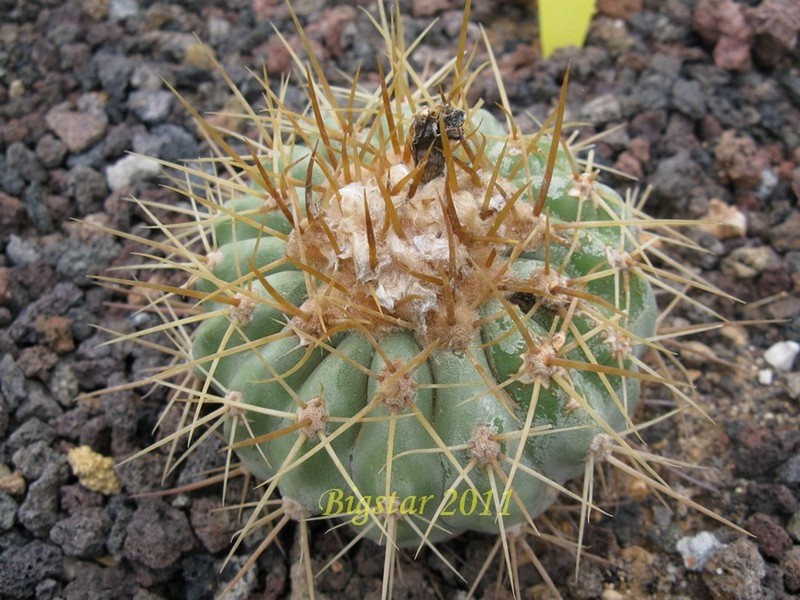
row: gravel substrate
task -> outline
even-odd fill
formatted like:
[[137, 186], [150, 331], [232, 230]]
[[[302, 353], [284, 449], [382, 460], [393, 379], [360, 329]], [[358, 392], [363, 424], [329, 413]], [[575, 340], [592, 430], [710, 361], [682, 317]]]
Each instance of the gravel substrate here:
[[[127, 197], [176, 203], [150, 156], [173, 162], [209, 152], [185, 108], [165, 86], [164, 79], [202, 113], [234, 109], [233, 96], [200, 44], [205, 41], [249, 101], [258, 106], [262, 92], [250, 72], [266, 68], [275, 82], [293, 70], [275, 28], [299, 44], [282, 0], [246, 0], [158, 2], [147, 0], [0, 0], [0, 330], [0, 599], [212, 599], [247, 558], [245, 547], [222, 569], [237, 513], [221, 511], [220, 485], [176, 495], [132, 496], [194, 482], [199, 474], [223, 465], [222, 443], [214, 440], [162, 480], [166, 452], [156, 452], [116, 468], [121, 488], [81, 485], [66, 457], [82, 445], [119, 462], [152, 443], [165, 393], [141, 389], [76, 400], [82, 394], [136, 380], [161, 361], [159, 355], [132, 344], [100, 346], [109, 336], [98, 327], [128, 332], [151, 324], [147, 314], [132, 316], [123, 305], [138, 300], [95, 285], [87, 276], [122, 267], [122, 276], [136, 275], [136, 244], [103, 233], [78, 219], [146, 236], [144, 215]], [[668, 218], [711, 217], [729, 223], [686, 232], [710, 253], [679, 255], [681, 261], [745, 304], [703, 295], [698, 300], [732, 320], [752, 322], [746, 327], [727, 326], [674, 347], [697, 377], [698, 401], [714, 423], [689, 410], [647, 431], [646, 442], [662, 455], [704, 465], [704, 471], [664, 470], [663, 477], [677, 489], [755, 534], [750, 538], [621, 480], [606, 505], [615, 518], [593, 521], [586, 538], [592, 552], [603, 560], [585, 560], [576, 580], [570, 554], [542, 543], [534, 547], [565, 598], [778, 599], [800, 594], [800, 376], [794, 342], [800, 341], [800, 76], [800, 5], [794, 0], [666, 0], [601, 1], [585, 48], [564, 50], [543, 61], [536, 46], [536, 14], [529, 2], [474, 0], [475, 21], [483, 23], [496, 53], [511, 104], [530, 130], [553, 109], [567, 62], [572, 61], [567, 120], [584, 122], [582, 137], [620, 126], [596, 144], [596, 161], [633, 175], [654, 188], [647, 205], [651, 213]], [[364, 83], [376, 81], [379, 39], [363, 9], [376, 15], [374, 0], [295, 0], [294, 4], [331, 82], [344, 84], [360, 63]], [[453, 0], [401, 0], [407, 36], [416, 36], [437, 16], [439, 20], [415, 54], [416, 63], [434, 69], [448, 60], [456, 47], [463, 3]], [[304, 598], [296, 566], [299, 550], [290, 529], [261, 558], [229, 598]], [[328, 598], [379, 598], [383, 553], [364, 541], [316, 581]], [[415, 562], [402, 557], [396, 598], [460, 598], [468, 588], [428, 552]], [[472, 534], [443, 545], [443, 552], [462, 573], [476, 573], [493, 539]], [[323, 535], [320, 527], [311, 542], [317, 568], [338, 553], [346, 534]], [[480, 76], [470, 92], [492, 106], [499, 98], [489, 71]], [[528, 597], [547, 597], [536, 569], [527, 564], [520, 572]], [[649, 398], [640, 418], [654, 418], [672, 407], [662, 398]], [[481, 597], [499, 598], [493, 569], [477, 592]], [[672, 325], [695, 322], [703, 313], [685, 309], [670, 315]], [[303, 92], [290, 84], [288, 101], [301, 107]], [[631, 180], [608, 174], [606, 180], [624, 189]], [[576, 518], [565, 510], [550, 515], [555, 522]], [[242, 481], [235, 480], [230, 498], [240, 498]]]

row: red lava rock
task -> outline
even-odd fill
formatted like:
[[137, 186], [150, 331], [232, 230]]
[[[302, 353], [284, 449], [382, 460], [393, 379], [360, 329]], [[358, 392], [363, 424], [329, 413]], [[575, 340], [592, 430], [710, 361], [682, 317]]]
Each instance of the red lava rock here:
[[277, 18], [285, 12], [285, 4], [283, 0], [253, 0], [251, 7], [257, 21], [266, 22]]
[[757, 598], [762, 598], [761, 589], [761, 580], [766, 574], [765, 564], [754, 543], [746, 538], [740, 538], [734, 542], [724, 547], [711, 557], [704, 567], [702, 578], [708, 589], [712, 598], [716, 600], [753, 600]]
[[703, 40], [709, 44], [716, 44], [722, 34], [721, 33], [722, 24], [720, 23], [718, 14], [724, 4], [734, 4], [725, 0], [698, 0], [695, 9], [693, 17], [693, 25], [694, 29]]
[[412, 0], [412, 15], [416, 17], [429, 17], [441, 12], [452, 9], [455, 3], [451, 0]]
[[[24, 208], [22, 202], [18, 199], [0, 191], [0, 230], [7, 232], [11, 230], [17, 226], [21, 225], [24, 217]], [[0, 233], [0, 241], [5, 237], [5, 233]]]
[[49, 372], [55, 365], [58, 361], [57, 355], [43, 346], [39, 345], [25, 348], [21, 351], [16, 363], [26, 377], [36, 377], [42, 381], [46, 382]]
[[513, 50], [498, 59], [498, 67], [508, 93], [514, 94], [522, 82], [528, 80], [533, 76], [535, 65], [538, 64], [540, 57], [540, 52], [537, 46], [526, 44], [518, 44]]
[[[788, 296], [777, 300], [768, 306], [766, 310], [767, 316], [769, 318], [781, 320], [781, 319], [788, 320], [795, 318], [800, 312], [800, 298], [793, 296]], [[799, 229], [795, 229], [795, 239], [799, 239], [796, 233]], [[795, 244], [800, 246], [800, 240]]]
[[73, 350], [75, 346], [72, 334], [71, 327], [72, 323], [70, 319], [60, 316], [50, 316], [40, 315], [36, 317], [35, 326], [41, 342], [57, 353], [60, 354]]
[[[263, 61], [269, 73], [274, 75], [290, 73], [295, 66], [291, 55], [281, 39], [273, 33], [265, 43], [259, 45], [253, 51], [256, 64]], [[325, 49], [315, 40], [309, 39], [313, 53], [322, 61], [330, 52]], [[303, 45], [299, 36], [294, 35], [286, 37], [290, 46], [297, 53], [304, 54]]]
[[644, 163], [650, 161], [650, 142], [644, 137], [635, 137], [628, 143], [628, 150], [635, 158]]
[[794, 168], [791, 172], [791, 187], [794, 194], [797, 199], [800, 200], [800, 166]]
[[97, 507], [93, 508], [86, 508], [56, 523], [49, 533], [52, 541], [59, 545], [66, 555], [84, 558], [92, 558], [99, 557], [105, 550], [105, 542], [112, 525], [111, 519], [103, 508]]
[[642, 10], [642, 0], [598, 0], [596, 6], [598, 13], [611, 17], [624, 19], [628, 19]]
[[230, 547], [231, 536], [238, 529], [236, 511], [225, 509], [219, 499], [207, 497], [202, 497], [194, 500], [191, 508], [190, 519], [194, 532], [208, 551], [214, 553]]
[[617, 170], [630, 175], [638, 179], [643, 177], [643, 171], [641, 162], [631, 151], [625, 151], [620, 154], [613, 167]]
[[791, 212], [785, 221], [774, 227], [769, 232], [769, 237], [772, 244], [773, 248], [779, 252], [783, 252], [800, 250], [800, 237], [797, 232], [800, 231], [800, 213], [796, 212]]
[[60, 507], [71, 516], [88, 508], [95, 508], [103, 506], [104, 499], [101, 493], [89, 490], [78, 483], [62, 486], [60, 490]]
[[793, 546], [785, 555], [781, 563], [781, 566], [784, 572], [784, 586], [787, 591], [794, 594], [800, 593], [800, 546]]
[[107, 123], [101, 119], [92, 115], [71, 110], [69, 103], [62, 103], [51, 108], [45, 116], [47, 125], [67, 146], [71, 152], [78, 153], [86, 149], [101, 139], [106, 131]]
[[196, 545], [191, 529], [184, 513], [161, 501], [148, 501], [140, 506], [134, 514], [127, 528], [127, 534], [124, 544], [124, 554], [127, 559], [141, 564], [149, 568], [161, 570], [172, 566], [178, 562], [182, 554], [191, 550]]
[[709, 44], [715, 44], [713, 55], [715, 64], [718, 68], [726, 70], [748, 71], [753, 67], [750, 55], [750, 31], [741, 5], [733, 0], [699, 0], [695, 8], [693, 22], [695, 31]]
[[81, 561], [75, 561], [70, 570], [69, 582], [64, 587], [63, 592], [59, 597], [70, 599], [108, 598], [131, 598], [137, 600], [152, 600], [152, 596], [142, 595], [146, 593], [136, 582], [129, 571], [123, 565], [105, 566], [86, 560]]
[[779, 431], [760, 426], [744, 420], [736, 420], [726, 424], [726, 432], [733, 443], [733, 458], [737, 474], [743, 477], [754, 478], [768, 473], [786, 460], [798, 444], [796, 431]]
[[713, 53], [715, 65], [721, 69], [728, 70], [746, 72], [752, 69], [752, 64], [750, 54], [750, 44], [748, 38], [723, 36], [715, 47]]
[[758, 279], [758, 289], [765, 297], [777, 294], [791, 288], [792, 284], [792, 279], [787, 266], [781, 263], [775, 270], [770, 269], [764, 272]]
[[665, 111], [661, 110], [650, 110], [637, 114], [630, 123], [630, 131], [639, 138], [651, 144], [660, 140], [667, 124], [667, 119]]
[[759, 548], [766, 557], [779, 561], [783, 556], [787, 549], [792, 546], [792, 541], [790, 536], [774, 517], [767, 515], [763, 513], [757, 512], [747, 519], [745, 524], [745, 528], [756, 536]]
[[291, 71], [292, 65], [292, 59], [290, 53], [281, 40], [276, 34], [272, 34], [265, 42], [254, 49], [254, 55], [259, 58], [263, 57], [264, 64], [269, 73], [279, 74], [283, 74]]
[[753, 52], [760, 62], [767, 66], [777, 66], [795, 47], [800, 29], [800, 4], [795, 0], [765, 0], [757, 6], [746, 10], [747, 21], [754, 35]]
[[760, 153], [754, 140], [748, 136], [739, 136], [734, 130], [726, 130], [721, 136], [715, 149], [715, 168], [721, 181], [733, 183], [736, 187], [744, 189], [753, 189], [761, 182], [762, 171], [769, 166], [768, 159]]
[[11, 290], [9, 286], [11, 278], [11, 269], [8, 267], [0, 267], [0, 306], [9, 304], [12, 298]]
[[319, 20], [308, 26], [306, 31], [309, 35], [314, 34], [321, 34], [322, 38], [332, 57], [337, 57], [342, 54], [341, 39], [342, 30], [346, 24], [352, 22], [357, 16], [356, 9], [348, 5], [343, 5], [324, 10], [320, 15]]

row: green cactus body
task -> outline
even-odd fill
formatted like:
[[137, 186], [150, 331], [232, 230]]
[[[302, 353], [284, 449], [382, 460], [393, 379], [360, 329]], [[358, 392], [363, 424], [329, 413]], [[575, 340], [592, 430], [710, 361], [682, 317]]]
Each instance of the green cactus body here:
[[[411, 141], [424, 124], [421, 115], [404, 107], [401, 152], [390, 150], [390, 126], [365, 128], [366, 141], [348, 147], [335, 119], [327, 119], [325, 152], [316, 152], [312, 179], [306, 181], [312, 150], [297, 143], [285, 161], [294, 167], [271, 183], [284, 192], [283, 210], [258, 190], [227, 202], [212, 221], [216, 246], [195, 286], [210, 297], [203, 306], [211, 315], [196, 331], [192, 353], [193, 369], [240, 409], [227, 420], [226, 432], [247, 468], [312, 514], [338, 515], [376, 541], [391, 529], [398, 547], [419, 544], [422, 536], [433, 542], [464, 531], [495, 531], [529, 521], [549, 506], [562, 483], [582, 472], [593, 438], [625, 429], [640, 395], [637, 363], [645, 340], [654, 334], [657, 311], [650, 283], [629, 268], [636, 232], [627, 222], [632, 216], [617, 193], [576, 176], [564, 151], [559, 151], [542, 215], [531, 214], [546, 169], [547, 138], [533, 152], [523, 151], [530, 139], [509, 140], [501, 124], [486, 110], [472, 111], [462, 128], [477, 157], [456, 148], [421, 148], [442, 155], [445, 166], [426, 181], [407, 176], [421, 163], [408, 157], [419, 149]], [[357, 156], [369, 143], [387, 154], [366, 160]], [[304, 211], [307, 189], [317, 198], [310, 215]], [[473, 168], [454, 169], [455, 159]], [[220, 303], [222, 295], [237, 302]]]

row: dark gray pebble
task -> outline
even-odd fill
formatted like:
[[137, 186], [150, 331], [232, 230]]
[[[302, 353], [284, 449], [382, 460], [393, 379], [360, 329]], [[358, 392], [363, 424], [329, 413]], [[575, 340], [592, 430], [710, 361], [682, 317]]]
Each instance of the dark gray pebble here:
[[117, 560], [122, 560], [124, 556], [123, 548], [125, 540], [127, 536], [127, 528], [133, 517], [135, 511], [124, 504], [124, 500], [114, 505], [115, 498], [122, 498], [122, 496], [115, 496], [110, 499], [109, 504], [107, 508], [109, 513], [113, 518], [113, 522], [107, 538], [106, 546], [109, 554]]
[[44, 441], [38, 441], [18, 449], [12, 456], [12, 462], [27, 480], [31, 481], [36, 480], [41, 477], [47, 465], [57, 460], [59, 454]]
[[87, 508], [56, 523], [50, 531], [50, 539], [55, 543], [60, 546], [66, 555], [82, 558], [96, 558], [105, 552], [105, 544], [106, 538], [111, 528], [112, 522], [103, 508]]
[[196, 544], [188, 520], [184, 513], [159, 500], [143, 503], [135, 512], [127, 528], [127, 536], [124, 543], [123, 550], [125, 557], [148, 568], [160, 570], [175, 565], [182, 554], [192, 549]]
[[38, 582], [47, 578], [59, 578], [63, 575], [62, 552], [58, 547], [38, 541], [33, 541], [20, 548], [11, 548], [5, 551], [0, 558], [0, 598], [5, 598], [11, 600], [24, 599], [33, 596]]
[[758, 512], [749, 517], [744, 524], [745, 528], [754, 535], [757, 539], [758, 546], [763, 555], [769, 558], [778, 561], [782, 558], [786, 550], [792, 546], [792, 542], [791, 538], [775, 517]]
[[47, 422], [63, 414], [63, 410], [56, 400], [52, 396], [45, 385], [37, 381], [29, 380], [26, 384], [26, 398], [17, 410], [15, 414], [18, 421], [24, 421], [31, 417], [35, 416]]
[[34, 152], [21, 142], [13, 142], [8, 148], [6, 152], [7, 168], [13, 169], [27, 182], [44, 182], [47, 178], [47, 173], [37, 158]]
[[0, 362], [0, 392], [5, 405], [11, 411], [16, 410], [20, 403], [25, 397], [25, 378], [11, 354], [5, 354]]
[[699, 82], [685, 79], [678, 79], [675, 83], [672, 90], [672, 101], [675, 109], [694, 119], [698, 119], [702, 117], [706, 114], [706, 97]]
[[784, 463], [784, 464], [780, 466], [777, 472], [781, 481], [787, 485], [792, 486], [800, 485], [800, 454], [796, 454]]
[[182, 560], [181, 565], [181, 569], [184, 580], [188, 583], [185, 591], [187, 600], [199, 600], [213, 597], [215, 591], [219, 585], [219, 579], [218, 568], [213, 557], [209, 555], [193, 555]]
[[194, 136], [183, 128], [172, 124], [156, 125], [149, 134], [140, 133], [135, 135], [133, 141], [134, 150], [138, 153], [160, 158], [172, 162], [187, 161], [197, 157], [199, 151], [197, 141]]
[[94, 285], [88, 276], [101, 271], [105, 265], [118, 256], [120, 249], [120, 242], [115, 238], [108, 235], [94, 235], [87, 240], [71, 237], [65, 242], [62, 254], [56, 266], [57, 272], [62, 276], [84, 286]]
[[102, 208], [102, 203], [108, 193], [108, 189], [105, 182], [105, 177], [99, 172], [91, 167], [83, 166], [77, 166], [70, 170], [67, 182], [67, 194], [77, 202], [78, 209], [82, 215], [96, 212]]
[[74, 564], [73, 578], [65, 587], [63, 593], [64, 600], [119, 600], [125, 598], [133, 598], [137, 588], [136, 583], [129, 570], [122, 565], [104, 567], [92, 562], [80, 561]]
[[70, 515], [74, 515], [90, 508], [102, 507], [104, 503], [104, 497], [101, 493], [90, 490], [78, 483], [63, 485], [60, 491], [60, 508]]
[[47, 464], [41, 477], [29, 486], [26, 498], [20, 506], [18, 512], [19, 522], [32, 534], [37, 537], [45, 537], [59, 518], [58, 493], [61, 485], [68, 479], [69, 469], [65, 460], [54, 461]]
[[17, 502], [9, 495], [5, 491], [0, 491], [0, 532], [5, 532], [11, 528], [14, 524], [18, 507]]
[[36, 417], [32, 417], [20, 425], [9, 437], [6, 442], [6, 447], [12, 452], [39, 441], [49, 444], [55, 439], [55, 432], [53, 428]]
[[36, 155], [39, 159], [44, 167], [49, 168], [56, 168], [62, 164], [67, 154], [68, 150], [66, 144], [51, 134], [47, 134], [38, 141], [36, 148]]

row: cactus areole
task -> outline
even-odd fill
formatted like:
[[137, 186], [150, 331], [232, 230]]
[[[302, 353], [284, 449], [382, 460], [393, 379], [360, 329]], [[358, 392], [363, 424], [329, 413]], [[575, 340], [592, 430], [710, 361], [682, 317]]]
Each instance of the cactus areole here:
[[615, 192], [595, 181], [595, 172], [578, 167], [566, 144], [551, 153], [552, 136], [510, 134], [488, 110], [467, 106], [461, 94], [449, 99], [409, 93], [404, 80], [387, 78], [373, 102], [363, 109], [338, 106], [308, 77], [312, 110], [305, 117], [274, 109], [294, 130], [272, 140], [274, 149], [249, 164], [253, 188], [222, 203], [212, 218], [213, 245], [195, 279], [206, 314], [194, 336], [190, 361], [196, 374], [231, 406], [224, 431], [247, 469], [279, 490], [290, 514], [339, 516], [376, 541], [389, 533], [399, 547], [444, 539], [468, 530], [490, 532], [529, 522], [550, 505], [567, 480], [583, 473], [587, 454], [599, 433], [614, 439], [626, 427], [640, 396], [639, 356], [654, 330], [657, 311], [650, 283], [636, 272], [637, 212]]

